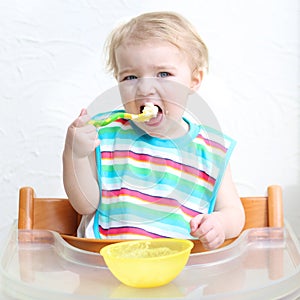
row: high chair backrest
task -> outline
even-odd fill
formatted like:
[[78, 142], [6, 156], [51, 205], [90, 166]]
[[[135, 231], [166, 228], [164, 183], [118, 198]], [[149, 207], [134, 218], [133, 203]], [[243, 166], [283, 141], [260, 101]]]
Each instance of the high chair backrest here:
[[[32, 187], [22, 187], [19, 192], [19, 205], [18, 228], [21, 229], [46, 229], [56, 231], [61, 234], [70, 235], [76, 235], [77, 228], [79, 224], [81, 217], [73, 208], [68, 200], [69, 199], [49, 198], [37, 198]], [[242, 197], [241, 200], [245, 208], [246, 220], [244, 229], [262, 227], [283, 227], [283, 216], [282, 191], [280, 186], [273, 185], [268, 187], [267, 192], [267, 196], [261, 197]]]
[[44, 229], [56, 231], [62, 234], [72, 235], [76, 235], [77, 230], [81, 217], [73, 208], [68, 200], [69, 199], [57, 198], [37, 198], [32, 187], [22, 187], [19, 191], [19, 204], [18, 227], [20, 229]]
[[267, 188], [267, 196], [261, 197], [240, 197], [245, 210], [246, 220], [244, 230], [249, 228], [270, 227], [283, 227], [284, 223], [283, 205], [282, 194], [282, 190], [280, 186], [276, 185], [272, 185]]

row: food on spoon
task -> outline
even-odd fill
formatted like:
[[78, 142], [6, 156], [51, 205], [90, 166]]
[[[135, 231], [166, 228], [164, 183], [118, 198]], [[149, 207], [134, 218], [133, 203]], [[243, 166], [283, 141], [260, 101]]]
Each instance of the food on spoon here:
[[107, 125], [116, 120], [121, 118], [135, 120], [133, 121], [140, 122], [146, 122], [153, 118], [157, 116], [158, 112], [158, 107], [154, 105], [155, 104], [148, 102], [150, 103], [145, 103], [142, 113], [138, 114], [133, 114], [124, 112], [120, 112], [113, 114], [109, 117], [103, 120], [91, 120], [87, 123], [94, 125], [96, 127], [101, 127]]

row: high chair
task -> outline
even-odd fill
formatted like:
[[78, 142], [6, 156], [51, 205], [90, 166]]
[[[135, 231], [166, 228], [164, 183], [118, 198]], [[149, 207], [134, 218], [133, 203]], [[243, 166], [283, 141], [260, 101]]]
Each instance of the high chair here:
[[[104, 246], [111, 243], [121, 241], [119, 240], [101, 240], [80, 238], [76, 237], [76, 233], [81, 217], [72, 207], [68, 199], [58, 198], [39, 198], [35, 196], [34, 188], [28, 187], [22, 187], [19, 192], [19, 204], [18, 229], [25, 229], [29, 230], [36, 229], [45, 229], [58, 232], [68, 243], [80, 249], [97, 252]], [[283, 227], [283, 214], [282, 191], [280, 186], [274, 185], [268, 187], [266, 196], [244, 197], [241, 198], [245, 211], [246, 219], [245, 225], [243, 230], [251, 228], [270, 227]], [[195, 245], [192, 252], [200, 252], [205, 251], [199, 240], [193, 240]], [[222, 246], [229, 244], [236, 239], [228, 239]]]

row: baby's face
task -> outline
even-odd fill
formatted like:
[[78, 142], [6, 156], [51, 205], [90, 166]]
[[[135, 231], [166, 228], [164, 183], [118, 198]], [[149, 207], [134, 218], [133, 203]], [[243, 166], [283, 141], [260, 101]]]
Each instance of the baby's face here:
[[184, 135], [188, 130], [187, 124], [181, 119], [186, 106], [186, 102], [189, 94], [197, 89], [201, 82], [201, 74], [192, 73], [188, 59], [184, 53], [171, 43], [159, 41], [151, 41], [143, 44], [139, 43], [127, 43], [121, 46], [116, 49], [116, 60], [118, 69], [117, 78], [123, 103], [126, 111], [137, 114], [141, 113], [146, 103], [150, 102], [158, 107], [158, 116], [145, 123], [137, 123], [137, 125], [149, 134], [155, 136], [159, 136], [163, 138], [175, 138]]

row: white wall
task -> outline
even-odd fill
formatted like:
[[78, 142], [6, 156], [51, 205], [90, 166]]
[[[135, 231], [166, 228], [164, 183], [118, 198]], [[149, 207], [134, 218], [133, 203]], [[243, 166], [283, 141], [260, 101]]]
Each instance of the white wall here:
[[0, 0], [0, 158], [0, 183], [1, 191], [0, 214], [0, 227], [12, 222], [17, 216], [18, 190], [21, 186], [28, 185], [34, 187], [38, 196], [65, 196], [62, 183], [62, 170], [61, 157], [67, 125], [78, 115], [81, 108], [88, 106], [95, 97], [114, 85], [114, 80], [103, 71], [102, 45], [109, 31], [122, 20], [146, 11], [159, 10], [173, 10], [181, 13], [195, 24], [210, 49], [210, 77], [202, 88], [202, 96], [209, 102], [222, 126], [223, 131], [236, 139], [238, 143], [231, 161], [234, 177], [241, 195], [264, 195], [268, 184], [279, 184], [283, 186], [286, 217], [299, 233], [300, 217], [300, 155], [299, 58], [299, 8], [297, 0], [236, 0], [188, 1], [173, 0], [169, 1], [113, 0], [109, 1], [99, 0]]

